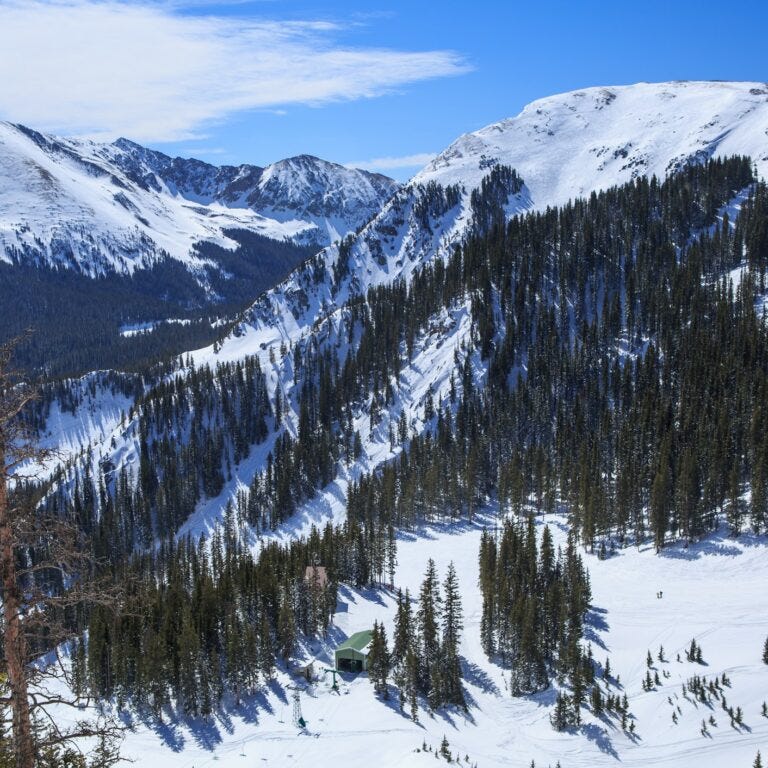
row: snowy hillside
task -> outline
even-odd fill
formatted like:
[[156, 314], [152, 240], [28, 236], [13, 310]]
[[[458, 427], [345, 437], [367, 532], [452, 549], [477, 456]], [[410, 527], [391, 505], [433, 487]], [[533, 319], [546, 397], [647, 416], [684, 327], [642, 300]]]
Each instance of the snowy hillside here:
[[[649, 548], [625, 551], [604, 561], [587, 555], [594, 600], [588, 638], [600, 665], [609, 657], [613, 681], [605, 690], [627, 696], [636, 734], [623, 733], [615, 717], [586, 715], [582, 728], [556, 734], [549, 722], [554, 690], [518, 699], [508, 693], [508, 674], [486, 658], [479, 644], [480, 604], [477, 555], [482, 525], [494, 526], [493, 518], [483, 518], [478, 525], [451, 529], [429, 528], [399, 540], [395, 586], [416, 595], [429, 557], [434, 558], [441, 577], [451, 561], [457, 567], [464, 614], [462, 652], [467, 698], [474, 703], [468, 714], [451, 710], [421, 715], [418, 724], [400, 712], [394, 689], [388, 702], [377, 698], [366, 675], [341, 675], [340, 695], [330, 691], [331, 675], [322, 675], [338, 642], [376, 620], [384, 622], [390, 639], [394, 629], [395, 601], [393, 592], [342, 588], [329, 639], [306, 646], [302, 661], [313, 661], [321, 679], [311, 687], [283, 672], [256, 697], [208, 721], [169, 720], [160, 725], [129, 717], [136, 730], [127, 734], [123, 754], [141, 764], [159, 761], [171, 768], [235, 767], [255, 761], [266, 766], [353, 766], [426, 768], [447, 763], [433, 755], [446, 735], [452, 754], [461, 756], [461, 766], [529, 768], [533, 759], [539, 767], [585, 768], [619, 765], [643, 767], [669, 765], [679, 768], [721, 768], [725, 765], [750, 766], [758, 749], [768, 752], [768, 721], [760, 712], [768, 690], [768, 669], [759, 658], [768, 627], [768, 604], [764, 587], [768, 576], [764, 545], [747, 538], [735, 541], [716, 536], [689, 549], [673, 549], [660, 558]], [[729, 706], [743, 709], [743, 726], [733, 726], [718, 700], [706, 706], [682, 688], [694, 674], [711, 680], [725, 673], [731, 684], [723, 688]], [[308, 729], [303, 733], [293, 726], [291, 688], [302, 686], [301, 705]], [[662, 682], [651, 691], [642, 690], [649, 650]], [[557, 544], [565, 546], [564, 521], [556, 516], [539, 522], [550, 526]], [[694, 637], [702, 648], [704, 665], [686, 661], [685, 651]], [[701, 733], [702, 719], [708, 722], [707, 735]], [[663, 645], [665, 662], [656, 659]]]
[[412, 183], [424, 184], [432, 180], [444, 185], [458, 182], [469, 188], [478, 185], [490, 166], [500, 162], [514, 167], [523, 178], [530, 193], [532, 208], [543, 209], [644, 175], [662, 178], [688, 162], [704, 160], [714, 156], [749, 155], [756, 163], [759, 176], [768, 177], [768, 83], [697, 82], [677, 81], [665, 83], [583, 89], [541, 99], [526, 106], [520, 114], [459, 138], [415, 176]]
[[[214, 357], [210, 348], [195, 354], [197, 361], [234, 360], [257, 353], [285, 395], [293, 388], [291, 367], [267, 362], [280, 345], [336, 344], [344, 327], [345, 307], [350, 298], [365, 294], [369, 287], [409, 278], [415, 270], [434, 259], [451, 253], [476, 223], [471, 194], [494, 178], [494, 168], [507, 165], [517, 171], [523, 183], [519, 188], [505, 179], [495, 185], [496, 196], [507, 216], [550, 206], [648, 174], [664, 176], [687, 163], [740, 152], [754, 158], [760, 175], [768, 176], [768, 86], [759, 83], [679, 82], [592, 89], [555, 96], [532, 103], [520, 115], [458, 139], [390, 200], [378, 216], [350, 241], [330, 247], [258, 300]], [[415, 387], [406, 386], [399, 394], [412, 419], [430, 386], [436, 396], [446, 393], [450, 370], [413, 360]], [[452, 352], [470, 339], [470, 323], [452, 323], [451, 339], [438, 332], [422, 340], [426, 358], [442, 357], [450, 369]], [[365, 450], [376, 456], [388, 455], [381, 447], [364, 440]], [[359, 423], [364, 437], [368, 429], [362, 416]]]
[[[262, 297], [247, 311], [232, 335], [216, 346], [196, 351], [192, 356], [196, 365], [236, 361], [255, 354], [259, 358], [272, 398], [279, 391], [286, 405], [285, 428], [295, 436], [298, 431], [298, 388], [294, 376], [292, 349], [337, 348], [343, 357], [348, 353], [349, 301], [366, 293], [368, 288], [408, 278], [427, 262], [450, 253], [475, 225], [476, 206], [472, 193], [486, 185], [507, 216], [553, 205], [648, 173], [667, 174], [688, 161], [697, 162], [712, 156], [742, 153], [752, 156], [761, 172], [768, 173], [768, 87], [752, 83], [673, 83], [591, 89], [550, 97], [527, 106], [520, 115], [459, 139], [395, 195], [376, 217], [355, 236], [327, 248]], [[472, 343], [472, 326], [467, 303], [459, 303], [449, 312], [434, 318], [429, 329], [417, 339], [413, 354], [397, 383], [395, 404], [388, 411], [392, 422], [402, 413], [417, 433], [425, 425], [420, 416], [428, 390], [437, 399], [447, 396], [458, 350]], [[382, 426], [371, 428], [366, 402], [355, 413], [355, 427], [362, 436], [363, 455], [346, 477], [344, 470], [313, 504], [311, 514], [323, 515], [327, 502], [344, 493], [349, 479], [393, 456]], [[224, 501], [250, 480], [257, 464], [251, 461], [239, 469], [220, 497], [209, 500], [191, 516], [187, 529], [200, 533], [219, 516]], [[284, 174], [267, 169], [268, 185], [286, 185]], [[503, 165], [519, 171], [521, 183], [497, 173]], [[121, 455], [137, 455], [137, 445], [117, 449]], [[476, 361], [477, 383], [481, 383], [485, 374], [483, 363]], [[105, 440], [98, 449], [109, 455], [113, 449]], [[109, 440], [121, 444], [119, 433]]]
[[254, 166], [216, 167], [199, 161], [171, 158], [122, 139], [111, 145], [47, 136], [21, 126], [0, 123], [0, 257], [5, 262], [31, 263], [75, 268], [91, 276], [113, 270], [128, 273], [147, 266], [166, 255], [186, 265], [194, 274], [202, 265], [202, 257], [192, 251], [195, 243], [210, 242], [232, 250], [237, 245], [224, 231], [242, 229], [273, 239], [322, 246], [360, 226], [379, 209], [398, 187], [391, 179], [304, 156], [283, 161], [263, 169]]

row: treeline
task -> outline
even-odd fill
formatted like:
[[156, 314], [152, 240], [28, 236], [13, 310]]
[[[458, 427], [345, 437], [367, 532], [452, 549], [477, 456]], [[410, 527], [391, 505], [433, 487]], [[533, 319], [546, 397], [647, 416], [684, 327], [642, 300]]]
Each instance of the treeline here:
[[[353, 419], [363, 409], [374, 430], [403, 452], [381, 470], [349, 486], [348, 517], [376, 535], [368, 544], [378, 574], [384, 574], [393, 530], [436, 518], [470, 516], [491, 495], [520, 515], [530, 505], [549, 511], [565, 503], [577, 535], [588, 545], [652, 537], [658, 546], [675, 537], [696, 538], [727, 518], [733, 529], [765, 530], [768, 511], [768, 403], [766, 326], [756, 307], [768, 266], [768, 192], [753, 180], [748, 159], [732, 158], [689, 168], [661, 183], [643, 178], [558, 209], [516, 217], [473, 238], [446, 260], [425, 266], [411, 280], [373, 289], [347, 303], [322, 341], [314, 335], [278, 352], [295, 379], [287, 393], [280, 383], [270, 403], [257, 359], [166, 376], [137, 400], [128, 436], [140, 445], [138, 468], [130, 471], [104, 464], [92, 478], [88, 456], [73, 483], [64, 483], [50, 501], [62, 510], [73, 505], [86, 530], [95, 534], [100, 555], [114, 559], [159, 538], [173, 535], [202, 498], [218, 495], [235, 465], [275, 431], [264, 467], [236, 500], [238, 514], [258, 531], [277, 526], [363, 450]], [[455, 370], [447, 392], [427, 395], [421, 416], [425, 428], [417, 439], [395, 399], [400, 374], [425, 329], [440, 331], [447, 313], [469, 297], [474, 325], [471, 344], [455, 351]], [[752, 186], [735, 225], [715, 215], [737, 192]], [[498, 184], [519, 188], [517, 179], [501, 169], [483, 197], [492, 211]], [[741, 264], [749, 268], [735, 290], [721, 276]], [[298, 415], [296, 436], [282, 427], [289, 409]]]

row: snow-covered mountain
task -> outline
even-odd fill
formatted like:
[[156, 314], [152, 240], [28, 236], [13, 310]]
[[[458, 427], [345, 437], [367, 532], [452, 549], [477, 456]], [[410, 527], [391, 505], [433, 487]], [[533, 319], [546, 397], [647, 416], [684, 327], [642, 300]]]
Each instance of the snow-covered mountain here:
[[[482, 765], [530, 764], [609, 765], [617, 759], [633, 764], [721, 765], [726, 756], [750, 761], [767, 730], [759, 709], [765, 691], [757, 655], [765, 634], [764, 592], [750, 588], [736, 600], [740, 582], [758, 584], [763, 543], [751, 538], [725, 542], [719, 534], [690, 547], [676, 546], [657, 558], [649, 547], [603, 559], [590, 554], [595, 610], [589, 640], [601, 657], [609, 655], [639, 721], [638, 735], [626, 735], [604, 718], [589, 714], [581, 733], [553, 733], [547, 719], [555, 698], [552, 689], [537, 697], [511, 698], [506, 675], [480, 649], [477, 550], [481, 525], [493, 525], [498, 507], [490, 504], [491, 515], [473, 524], [401, 537], [395, 585], [417, 591], [427, 556], [457, 563], [464, 592], [466, 685], [474, 703], [469, 716], [436, 716], [417, 727], [392, 708], [374, 703], [364, 679], [345, 680], [341, 698], [319, 685], [306, 707], [312, 732], [327, 746], [321, 762], [369, 758], [374, 765], [434, 765], [434, 749], [447, 731], [453, 748]], [[390, 199], [360, 232], [324, 249], [254, 303], [225, 342], [190, 353], [174, 376], [182, 380], [193, 369], [257, 355], [271, 402], [281, 403], [282, 423], [242, 461], [232, 466], [218, 496], [201, 499], [177, 534], [205, 535], [221, 520], [227, 503], [246, 491], [255, 474], [262, 472], [281, 434], [300, 435], [301, 360], [333, 352], [342, 368], [357, 344], [354, 319], [369, 288], [410, 280], [421, 266], [448, 254], [472, 232], [484, 229], [493, 218], [540, 210], [646, 175], [664, 176], [690, 163], [733, 154], [751, 155], [760, 176], [768, 176], [768, 85], [756, 83], [673, 83], [586, 89], [533, 102], [517, 116], [459, 138]], [[448, 402], [461, 365], [477, 387], [488, 377], [488, 361], [477, 354], [471, 296], [464, 295], [427, 319], [384, 396], [372, 386], [363, 398], [347, 404], [348, 430], [360, 436], [360, 453], [352, 460], [335, 463], [333, 480], [308, 502], [301, 503], [289, 525], [259, 534], [281, 540], [309, 531], [309, 526], [344, 520], [349, 484], [405, 450], [387, 432], [402, 420], [411, 436], [426, 429], [425, 402]], [[140, 421], [142, 405], [95, 380], [71, 412], [53, 406], [44, 440], [68, 458], [90, 461], [91, 477], [105, 470], [136, 476], [142, 457]], [[257, 752], [264, 759], [283, 760], [287, 747], [309, 760], [309, 741], [285, 726], [281, 701], [269, 694], [273, 711], [261, 713], [257, 728], [238, 720], [234, 731], [206, 743], [185, 730], [167, 756], [179, 764], [206, 759], [213, 749], [227, 764]], [[134, 183], [158, 188], [172, 200], [194, 198], [204, 205], [242, 203], [225, 172], [211, 177], [191, 166], [152, 166], [154, 155], [130, 171]], [[748, 728], [735, 728], [718, 709], [711, 736], [701, 726], [711, 712], [688, 698], [684, 684], [700, 668], [682, 660], [691, 637], [704, 640], [711, 674], [734, 677], [727, 698], [743, 708]], [[394, 599], [343, 587], [344, 604], [333, 620], [344, 635], [382, 619], [391, 633]], [[157, 734], [143, 726], [128, 738], [130, 755], [156, 754]], [[295, 189], [287, 167], [260, 174], [265, 190]], [[645, 688], [646, 653], [661, 654], [663, 644], [668, 661], [659, 661], [660, 683], [650, 691]], [[305, 659], [331, 664], [331, 643], [319, 643]], [[552, 517], [558, 545], [565, 545], [566, 517]], [[728, 211], [731, 221], [738, 215], [742, 194]], [[720, 616], [710, 610], [713, 604], [724, 606]], [[305, 157], [290, 162], [304, 168]]]
[[[327, 316], [354, 294], [363, 294], [370, 286], [389, 283], [400, 277], [407, 278], [415, 269], [437, 256], [445, 256], [477, 223], [479, 197], [502, 207], [507, 216], [557, 205], [646, 175], [661, 178], [686, 164], [737, 154], [751, 156], [761, 177], [768, 177], [768, 84], [747, 82], [683, 82], [592, 88], [553, 96], [533, 102], [518, 115], [459, 138], [404, 186], [360, 233], [340, 247], [337, 243], [324, 250], [318, 258], [329, 279], [318, 283], [316, 263], [301, 269], [257, 301], [238, 332], [297, 339], [322, 316]], [[499, 171], [504, 166], [516, 171], [518, 182]], [[237, 349], [244, 347], [241, 339], [236, 340]]]
[[687, 163], [736, 154], [752, 156], [762, 177], [768, 175], [768, 83], [678, 81], [666, 83], [590, 88], [544, 98], [527, 105], [520, 114], [459, 138], [418, 173], [411, 183], [420, 185], [432, 181], [445, 185], [458, 182], [469, 188], [477, 187], [491, 165], [502, 162], [516, 169], [525, 182], [533, 208], [542, 209], [645, 175], [663, 177]]
[[[752, 156], [760, 176], [768, 176], [768, 85], [757, 83], [677, 82], [582, 90], [546, 98], [528, 105], [519, 115], [459, 138], [383, 205], [381, 212], [356, 234], [326, 248], [257, 300], [224, 342], [192, 353], [196, 364], [240, 360], [249, 355], [258, 355], [272, 395], [279, 390], [283, 399], [285, 428], [295, 435], [298, 430], [298, 392], [289, 347], [312, 348], [333, 347], [346, 349], [350, 301], [364, 295], [369, 288], [409, 278], [419, 267], [452, 251], [475, 227], [488, 205], [496, 206], [508, 216], [541, 209], [649, 174], [665, 175], [687, 163], [698, 163], [711, 157], [741, 154]], [[447, 396], [455, 366], [454, 350], [470, 343], [473, 331], [468, 302], [433, 320], [429, 331], [418, 339], [411, 358], [398, 380], [393, 418], [403, 411], [414, 430], [420, 427], [419, 415], [428, 392], [436, 399]], [[362, 437], [364, 453], [350, 477], [360, 470], [368, 471], [392, 456], [381, 429], [371, 428], [364, 403], [355, 425]], [[219, 515], [223, 499], [258, 468], [251, 462], [220, 497], [207, 501], [188, 525], [192, 531]], [[345, 490], [349, 477], [344, 477], [314, 508], [341, 514], [333, 499]], [[485, 377], [484, 365], [477, 364], [478, 384]], [[137, 456], [135, 444], [120, 455]], [[198, 182], [200, 196], [214, 194]], [[274, 170], [265, 186], [279, 174]]]
[[131, 273], [168, 255], [195, 272], [206, 261], [192, 247], [203, 241], [234, 249], [237, 244], [226, 231], [245, 230], [281, 241], [288, 239], [300, 244], [322, 246], [355, 229], [374, 215], [399, 186], [389, 178], [305, 156], [284, 160], [264, 168], [249, 165], [217, 167], [194, 159], [172, 158], [120, 138], [111, 145], [49, 136], [19, 125], [1, 123], [0, 128], [0, 260], [74, 268], [91, 276], [111, 271]]

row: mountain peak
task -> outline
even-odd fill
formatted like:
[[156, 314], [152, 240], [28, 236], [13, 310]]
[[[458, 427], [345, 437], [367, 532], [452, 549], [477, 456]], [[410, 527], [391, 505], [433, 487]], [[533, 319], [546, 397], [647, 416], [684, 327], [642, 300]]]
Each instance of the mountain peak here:
[[19, 124], [0, 123], [0, 260], [71, 267], [91, 275], [110, 271], [131, 272], [168, 256], [198, 269], [194, 246], [202, 240], [232, 249], [236, 245], [226, 233], [237, 228], [282, 241], [288, 239], [302, 245], [323, 246], [357, 228], [376, 213], [397, 187], [395, 181], [361, 171], [353, 171], [306, 154], [276, 163], [265, 169], [254, 165], [218, 166], [193, 158], [175, 158], [122, 137], [110, 143], [54, 137]]
[[580, 89], [539, 99], [525, 106], [519, 114], [460, 137], [413, 178], [417, 184], [433, 180], [446, 185], [459, 180], [467, 186], [477, 186], [491, 164], [502, 162], [516, 169], [528, 187], [534, 208], [560, 204], [593, 191], [623, 183], [641, 175], [663, 177], [686, 162], [734, 154], [752, 154], [761, 175], [768, 175], [768, 150], [765, 143], [765, 130], [768, 123], [768, 85], [756, 82], [702, 81], [674, 81]]

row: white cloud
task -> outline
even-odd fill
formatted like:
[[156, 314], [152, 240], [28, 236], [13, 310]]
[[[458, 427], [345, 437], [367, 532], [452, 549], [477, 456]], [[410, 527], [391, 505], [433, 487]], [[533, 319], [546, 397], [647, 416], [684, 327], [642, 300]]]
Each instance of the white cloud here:
[[106, 0], [0, 0], [0, 117], [47, 130], [108, 138], [121, 134], [140, 141], [171, 141], [195, 137], [207, 126], [243, 110], [274, 109], [294, 104], [319, 105], [334, 101], [374, 97], [417, 81], [468, 72], [469, 65], [452, 51], [405, 52], [394, 50], [342, 46], [334, 38], [342, 29], [336, 24], [324, 21], [280, 22], [218, 16], [185, 16], [175, 14], [172, 7]]
[[418, 153], [409, 155], [395, 157], [391, 156], [373, 158], [369, 160], [345, 163], [346, 167], [382, 170], [389, 170], [407, 168], [420, 168], [424, 166], [437, 156], [435, 153]]

